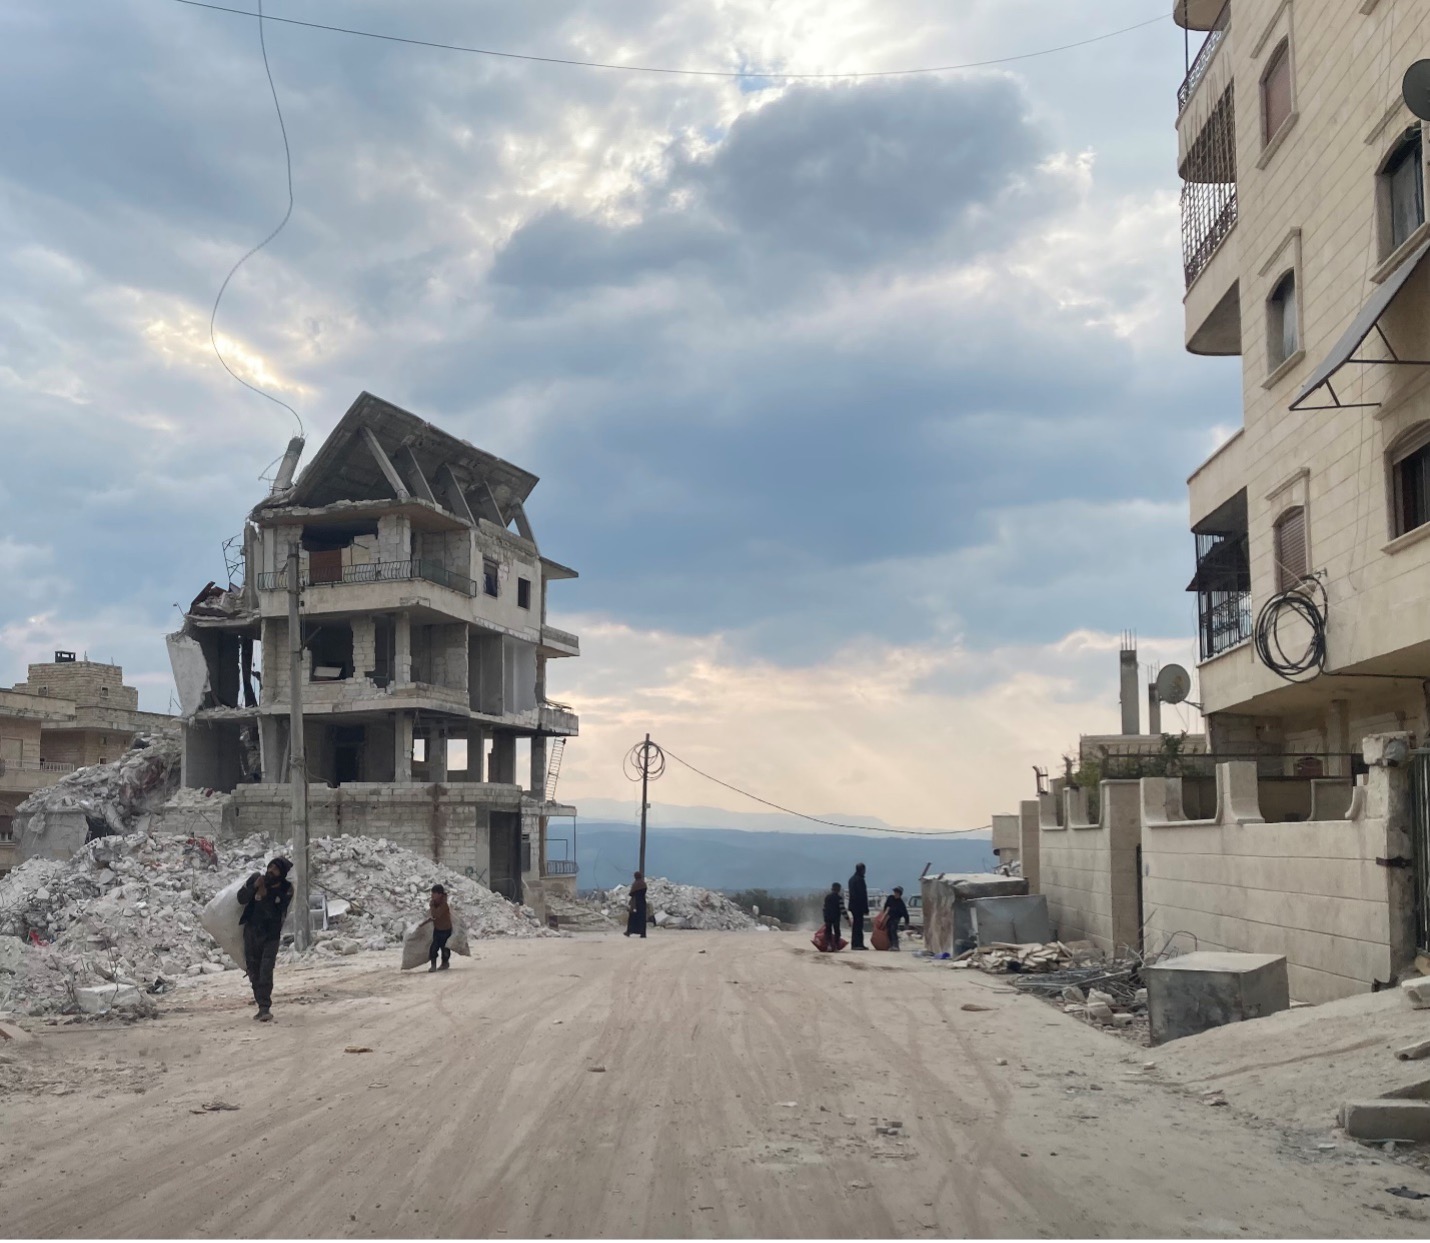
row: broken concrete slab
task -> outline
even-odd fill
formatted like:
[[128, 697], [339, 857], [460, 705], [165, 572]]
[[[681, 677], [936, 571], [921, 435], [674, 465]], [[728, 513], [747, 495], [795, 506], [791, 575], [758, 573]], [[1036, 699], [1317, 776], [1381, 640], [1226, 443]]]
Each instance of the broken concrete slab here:
[[1189, 1036], [1224, 1024], [1258, 1018], [1290, 1008], [1286, 957], [1214, 951], [1200, 951], [1164, 961], [1146, 969], [1151, 1040], [1154, 1045]]
[[88, 1014], [102, 1014], [117, 1008], [130, 1008], [140, 1005], [141, 995], [135, 986], [116, 983], [77, 989], [75, 994], [81, 1013]]
[[1402, 994], [1414, 1009], [1430, 1009], [1430, 977], [1418, 977], [1404, 980], [1401, 985]]
[[1430, 1040], [1424, 1040], [1400, 1049], [1396, 1053], [1396, 1058], [1403, 1061], [1420, 1060], [1430, 1056]]
[[1430, 1141], [1430, 1103], [1419, 1100], [1399, 1100], [1383, 1098], [1375, 1100], [1348, 1102], [1342, 1107], [1340, 1121], [1348, 1135], [1358, 1139], [1377, 1142], [1387, 1141], [1418, 1142]]
[[1048, 911], [1046, 896], [1025, 894], [971, 899], [968, 904], [972, 913], [972, 926], [975, 939], [980, 946], [995, 944], [1044, 944], [1053, 941], [1053, 933]]

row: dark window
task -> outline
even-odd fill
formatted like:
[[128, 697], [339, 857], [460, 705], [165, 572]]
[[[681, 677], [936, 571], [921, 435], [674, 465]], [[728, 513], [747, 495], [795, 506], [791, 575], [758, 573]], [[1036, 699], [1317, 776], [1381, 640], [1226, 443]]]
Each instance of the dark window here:
[[1387, 164], [1383, 174], [1387, 192], [1389, 212], [1389, 232], [1387, 253], [1399, 248], [1423, 224], [1425, 217], [1424, 192], [1422, 169], [1422, 140], [1420, 131], [1416, 130], [1404, 139]]
[[1273, 529], [1273, 543], [1278, 590], [1287, 590], [1306, 576], [1309, 571], [1306, 538], [1305, 513], [1303, 508], [1297, 507], [1287, 511], [1277, 520]]
[[519, 578], [517, 586], [517, 602], [519, 607], [523, 609], [529, 609], [531, 605], [531, 584], [530, 580], [523, 578]]
[[107, 697], [109, 694], [109, 687], [100, 687], [100, 693], [101, 697]]
[[1261, 83], [1263, 123], [1263, 146], [1271, 141], [1290, 117], [1292, 108], [1291, 71], [1288, 42], [1283, 41], [1273, 55]]
[[486, 594], [495, 597], [499, 595], [498, 563], [493, 559], [483, 559], [483, 586]]
[[1246, 495], [1244, 489], [1223, 504], [1194, 531], [1196, 546], [1197, 570], [1187, 590], [1197, 593], [1201, 660], [1208, 660], [1249, 640], [1252, 634], [1250, 595], [1249, 545], [1246, 524]]
[[1397, 459], [1393, 466], [1393, 480], [1395, 535], [1401, 535], [1430, 522], [1430, 443], [1423, 443]]
[[1299, 336], [1296, 281], [1294, 272], [1287, 272], [1276, 285], [1268, 301], [1268, 354], [1270, 369], [1274, 370], [1295, 354], [1299, 348]]
[[311, 681], [331, 681], [347, 679], [353, 677], [353, 633], [350, 625], [335, 624], [318, 627], [308, 639], [307, 645], [311, 655]]

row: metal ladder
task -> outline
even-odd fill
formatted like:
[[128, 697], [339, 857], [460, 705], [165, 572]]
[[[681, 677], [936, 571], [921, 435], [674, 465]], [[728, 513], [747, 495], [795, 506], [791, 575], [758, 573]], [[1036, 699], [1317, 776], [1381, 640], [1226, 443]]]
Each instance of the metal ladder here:
[[555, 796], [564, 753], [566, 738], [562, 737], [555, 740], [553, 744], [548, 764], [545, 797], [548, 802], [555, 801]]

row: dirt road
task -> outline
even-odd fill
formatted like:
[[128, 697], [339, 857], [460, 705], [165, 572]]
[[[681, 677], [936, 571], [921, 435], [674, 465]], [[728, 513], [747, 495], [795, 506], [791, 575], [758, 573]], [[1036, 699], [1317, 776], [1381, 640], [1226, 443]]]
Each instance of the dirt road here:
[[[155, 1021], [127, 1025], [38, 1027], [39, 1041], [8, 1052], [0, 1073], [0, 1232], [8, 1236], [429, 1236], [542, 1237], [1425, 1236], [1430, 1213], [1386, 1191], [1403, 1182], [1430, 1192], [1430, 1180], [1369, 1153], [1351, 1159], [1243, 1122], [1143, 1068], [1157, 1058], [985, 978], [926, 966], [905, 955], [818, 956], [801, 935], [676, 933], [633, 942], [617, 937], [484, 944], [447, 974], [398, 974], [389, 954], [279, 975], [273, 1026], [252, 1024], [239, 975], [213, 976]], [[238, 1110], [195, 1112], [218, 1100]], [[898, 1121], [897, 1137], [875, 1131]]]

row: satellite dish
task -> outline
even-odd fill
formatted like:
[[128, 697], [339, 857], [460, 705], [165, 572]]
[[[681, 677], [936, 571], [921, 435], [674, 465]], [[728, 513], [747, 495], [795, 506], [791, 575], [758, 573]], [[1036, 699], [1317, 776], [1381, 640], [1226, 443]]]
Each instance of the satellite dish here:
[[1190, 676], [1184, 668], [1175, 664], [1169, 664], [1161, 669], [1156, 679], [1155, 685], [1158, 701], [1172, 706], [1184, 702], [1190, 693], [1192, 684]]
[[1405, 73], [1402, 85], [1402, 92], [1405, 103], [1413, 114], [1423, 120], [1430, 120], [1430, 60], [1421, 60], [1412, 64]]

